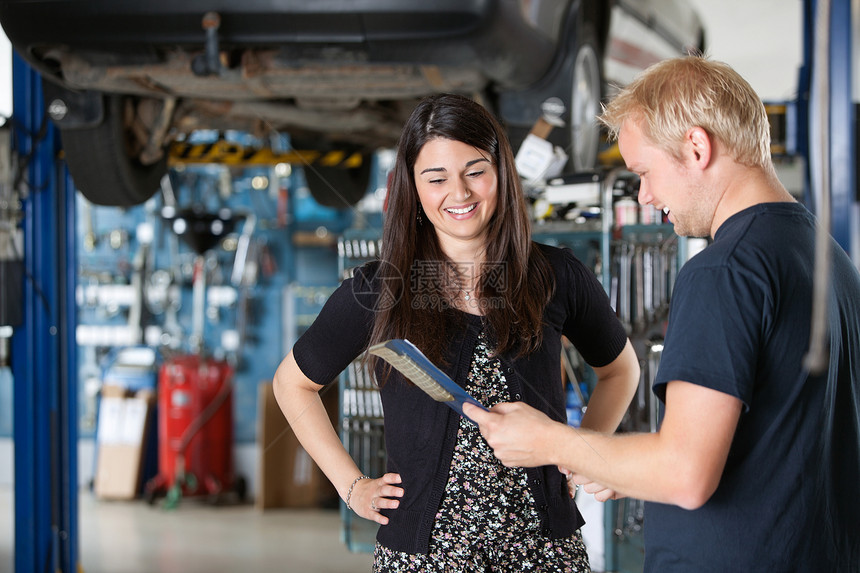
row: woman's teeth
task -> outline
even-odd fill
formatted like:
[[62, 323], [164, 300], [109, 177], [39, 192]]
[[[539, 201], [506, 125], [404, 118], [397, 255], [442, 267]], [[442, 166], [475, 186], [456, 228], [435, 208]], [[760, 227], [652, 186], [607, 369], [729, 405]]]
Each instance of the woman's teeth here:
[[473, 202], [470, 206], [462, 208], [450, 208], [444, 209], [448, 212], [454, 214], [465, 214], [471, 211], [475, 208], [477, 204]]

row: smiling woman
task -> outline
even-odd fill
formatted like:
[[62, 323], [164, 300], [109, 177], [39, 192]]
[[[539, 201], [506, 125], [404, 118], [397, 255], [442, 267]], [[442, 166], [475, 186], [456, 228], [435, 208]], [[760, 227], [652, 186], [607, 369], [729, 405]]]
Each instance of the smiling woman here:
[[[532, 243], [526, 202], [505, 130], [489, 109], [469, 97], [438, 93], [420, 101], [402, 131], [389, 184], [380, 259], [359, 268], [334, 291], [309, 329], [301, 336], [274, 375], [274, 394], [301, 444], [329, 478], [354, 514], [379, 524], [373, 564], [376, 572], [489, 570], [489, 554], [497, 571], [589, 571], [588, 558], [579, 530], [584, 522], [569, 494], [565, 478], [554, 465], [541, 468], [504, 468], [494, 457], [474, 425], [371, 356], [367, 366], [374, 373], [383, 406], [387, 473], [362, 474], [333, 429], [318, 395], [347, 366], [373, 346], [393, 338], [407, 338], [456, 383], [487, 408], [499, 402], [523, 401], [560, 421], [565, 411], [559, 359], [562, 334], [569, 337], [588, 363], [596, 366], [598, 380], [583, 427], [616, 429], [640, 379], [635, 353], [596, 276], [568, 250]], [[595, 397], [604, 407], [593, 409]]]

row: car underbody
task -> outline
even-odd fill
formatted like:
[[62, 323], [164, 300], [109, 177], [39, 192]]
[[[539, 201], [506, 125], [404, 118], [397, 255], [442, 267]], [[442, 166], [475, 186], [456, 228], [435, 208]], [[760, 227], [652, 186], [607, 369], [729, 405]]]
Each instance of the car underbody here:
[[[491, 109], [502, 121], [515, 148], [541, 114], [541, 104], [552, 96], [565, 106], [567, 127], [552, 134], [553, 142], [574, 154], [568, 170], [588, 169], [596, 164], [598, 134], [594, 118], [609, 84], [606, 69], [629, 75], [650, 62], [703, 44], [701, 25], [681, 0], [659, 15], [654, 0], [597, 1], [511, 0], [379, 0], [362, 4], [327, 2], [245, 0], [241, 5], [211, 0], [191, 0], [181, 3], [118, 3], [107, 0], [0, 0], [0, 20], [17, 51], [44, 76], [45, 107], [62, 134], [69, 169], [83, 194], [98, 204], [132, 205], [153, 194], [166, 170], [170, 146], [201, 130], [244, 132], [264, 139], [275, 134], [288, 134], [292, 144], [323, 152], [334, 149], [360, 154], [366, 164], [378, 149], [395, 147], [405, 121], [422, 96], [445, 92], [469, 95]], [[367, 187], [368, 167], [349, 166], [349, 176], [323, 168], [307, 180], [312, 193], [322, 204], [345, 207], [360, 199]], [[620, 67], [612, 67], [619, 45], [636, 58], [620, 57]], [[657, 52], [636, 49], [637, 38], [659, 48]], [[355, 185], [346, 193], [333, 187]], [[104, 161], [103, 169], [89, 163]]]

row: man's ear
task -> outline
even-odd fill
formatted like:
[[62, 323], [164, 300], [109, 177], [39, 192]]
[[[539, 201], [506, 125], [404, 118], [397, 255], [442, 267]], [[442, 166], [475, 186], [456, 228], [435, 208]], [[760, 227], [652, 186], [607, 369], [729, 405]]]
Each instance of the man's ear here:
[[701, 127], [693, 127], [687, 131], [685, 138], [685, 145], [688, 157], [702, 169], [706, 168], [710, 162], [712, 151], [712, 144], [711, 139], [707, 132]]

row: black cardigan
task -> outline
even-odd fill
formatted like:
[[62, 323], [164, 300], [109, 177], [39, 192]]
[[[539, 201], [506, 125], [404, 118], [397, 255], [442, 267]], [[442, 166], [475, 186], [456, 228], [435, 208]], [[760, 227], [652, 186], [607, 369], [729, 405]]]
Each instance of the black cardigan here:
[[[390, 522], [379, 529], [376, 540], [390, 549], [411, 553], [427, 553], [436, 513], [443, 497], [458, 430], [459, 416], [444, 404], [430, 399], [422, 390], [407, 382], [395, 371], [380, 391], [383, 404], [388, 471], [400, 473], [405, 493], [397, 509], [384, 511]], [[603, 366], [615, 359], [625, 347], [627, 336], [598, 280], [569, 250], [536, 244], [547, 257], [555, 273], [556, 290], [544, 313], [544, 340], [541, 348], [525, 357], [500, 356], [512, 399], [526, 402], [559, 422], [566, 422], [565, 398], [560, 369], [561, 335], [567, 336], [590, 366]], [[330, 384], [353, 360], [366, 351], [373, 322], [373, 311], [385, 284], [373, 277], [379, 263], [372, 263], [356, 270], [354, 278], [345, 280], [327, 301], [316, 320], [294, 345], [293, 354], [301, 371], [317, 384]], [[563, 538], [571, 535], [585, 523], [568, 493], [566, 479], [554, 465], [527, 469], [530, 486], [545, 534], [552, 538]], [[448, 366], [443, 368], [452, 379], [464, 387], [483, 319], [467, 313], [459, 313], [463, 318], [455, 328], [449, 328]]]

